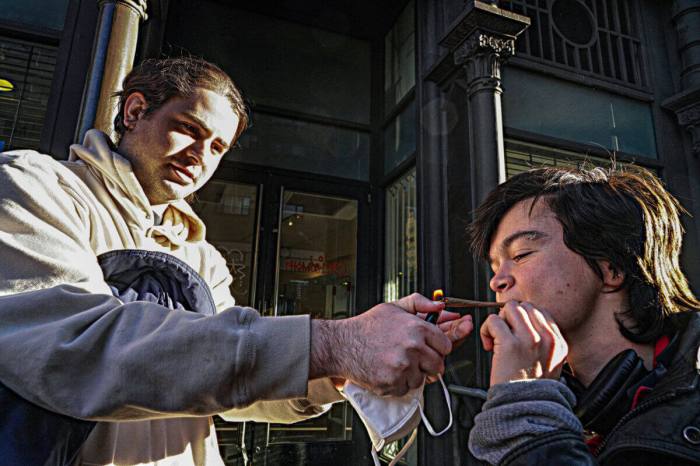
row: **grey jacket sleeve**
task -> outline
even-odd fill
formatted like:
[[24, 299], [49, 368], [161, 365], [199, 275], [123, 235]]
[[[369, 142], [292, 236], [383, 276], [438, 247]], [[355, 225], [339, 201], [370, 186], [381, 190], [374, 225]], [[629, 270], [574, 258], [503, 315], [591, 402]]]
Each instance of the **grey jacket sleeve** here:
[[58, 286], [53, 288], [9, 295], [0, 297], [0, 381], [24, 398], [50, 410], [78, 418], [113, 421], [117, 420], [206, 415], [248, 406], [255, 401], [305, 397], [307, 390], [310, 326], [308, 317], [263, 318], [251, 309], [234, 307], [211, 317], [185, 311], [173, 311], [153, 303], [139, 302], [123, 304], [112, 296], [90, 293], [72, 286]]
[[488, 391], [488, 398], [479, 414], [475, 418], [475, 423], [469, 437], [469, 449], [475, 457], [491, 464], [500, 464], [505, 457], [542, 435], [565, 432], [578, 437], [583, 444], [583, 427], [572, 411], [576, 401], [572, 392], [561, 382], [553, 380], [527, 380], [495, 385]]

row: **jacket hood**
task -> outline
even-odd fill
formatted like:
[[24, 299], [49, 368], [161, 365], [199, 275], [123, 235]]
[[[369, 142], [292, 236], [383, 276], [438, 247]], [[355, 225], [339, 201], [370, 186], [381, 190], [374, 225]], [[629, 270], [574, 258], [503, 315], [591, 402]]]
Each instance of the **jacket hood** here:
[[94, 176], [101, 179], [112, 196], [117, 200], [129, 222], [135, 223], [162, 246], [176, 248], [187, 242], [203, 241], [205, 234], [205, 226], [186, 201], [178, 200], [168, 204], [162, 215], [162, 222], [158, 225], [153, 224], [155, 219], [153, 208], [134, 173], [130, 161], [115, 151], [112, 142], [105, 133], [92, 128], [86, 133], [83, 144], [74, 144], [70, 146], [69, 161], [82, 161], [88, 166]]

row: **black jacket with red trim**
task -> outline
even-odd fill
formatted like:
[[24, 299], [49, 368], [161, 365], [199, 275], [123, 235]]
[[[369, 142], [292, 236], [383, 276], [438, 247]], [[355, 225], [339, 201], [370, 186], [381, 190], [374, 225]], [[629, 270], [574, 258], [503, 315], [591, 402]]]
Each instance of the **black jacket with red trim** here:
[[[470, 448], [477, 457], [504, 466], [543, 465], [585, 465], [622, 466], [671, 465], [675, 466], [700, 465], [700, 313], [694, 312], [676, 317], [680, 331], [678, 347], [667, 372], [643, 401], [622, 417], [592, 454], [584, 440], [580, 423], [571, 421], [572, 407], [565, 396], [551, 396], [543, 402], [533, 393], [542, 388], [536, 385], [527, 390], [516, 388], [507, 395], [497, 394], [484, 405], [484, 409], [475, 420], [475, 426], [470, 436]], [[486, 445], [484, 439], [496, 432], [508, 432]], [[529, 425], [537, 428], [503, 429], [505, 423], [512, 425]], [[559, 385], [558, 390], [568, 391], [563, 384], [553, 381], [540, 381], [550, 386]], [[549, 417], [516, 413], [538, 412], [541, 406]]]

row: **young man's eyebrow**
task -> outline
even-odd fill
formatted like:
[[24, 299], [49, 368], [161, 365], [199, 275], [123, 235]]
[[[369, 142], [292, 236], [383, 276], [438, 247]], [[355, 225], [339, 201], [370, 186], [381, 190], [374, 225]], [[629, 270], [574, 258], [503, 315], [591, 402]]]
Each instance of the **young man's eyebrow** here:
[[512, 244], [514, 242], [519, 239], [524, 238], [528, 240], [535, 241], [548, 237], [549, 235], [541, 231], [537, 230], [522, 230], [514, 233], [505, 238], [502, 243], [500, 247], [502, 249], [508, 249]]
[[[207, 133], [211, 134], [212, 131], [206, 123], [205, 121], [200, 118], [196, 115], [188, 112], [184, 112], [183, 115], [184, 116], [192, 121], [199, 126]], [[230, 148], [230, 144], [221, 138], [217, 138], [217, 140], [222, 146], [225, 152]]]
[[[505, 238], [502, 242], [497, 248], [502, 251], [506, 251], [515, 241], [523, 237], [529, 240], [536, 241], [545, 238], [549, 237], [549, 235], [541, 231], [537, 230], [522, 230], [514, 233]], [[492, 264], [495, 260], [493, 256], [489, 253], [487, 257], [488, 264]]]

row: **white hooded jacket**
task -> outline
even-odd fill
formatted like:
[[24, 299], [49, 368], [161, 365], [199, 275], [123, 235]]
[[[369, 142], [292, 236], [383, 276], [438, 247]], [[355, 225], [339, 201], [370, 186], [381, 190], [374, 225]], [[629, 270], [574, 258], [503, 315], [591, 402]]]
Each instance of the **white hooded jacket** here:
[[[222, 465], [210, 416], [217, 412], [232, 420], [293, 422], [323, 413], [330, 403], [342, 399], [327, 379], [307, 383], [310, 345], [310, 322], [308, 316], [264, 318], [250, 308], [235, 307], [229, 288], [231, 278], [224, 259], [205, 239], [205, 226], [184, 200], [166, 206], [159, 224], [128, 160], [111, 150], [107, 137], [94, 129], [87, 134], [83, 145], [72, 145], [69, 162], [61, 162], [33, 151], [15, 151], [0, 155], [0, 281], [0, 381], [25, 398], [47, 409], [74, 417], [100, 421], [83, 448], [78, 464]], [[218, 312], [215, 316], [168, 310], [155, 304], [143, 302], [123, 303], [111, 295], [95, 257], [110, 250], [131, 248], [168, 252], [189, 264], [209, 284]]]

